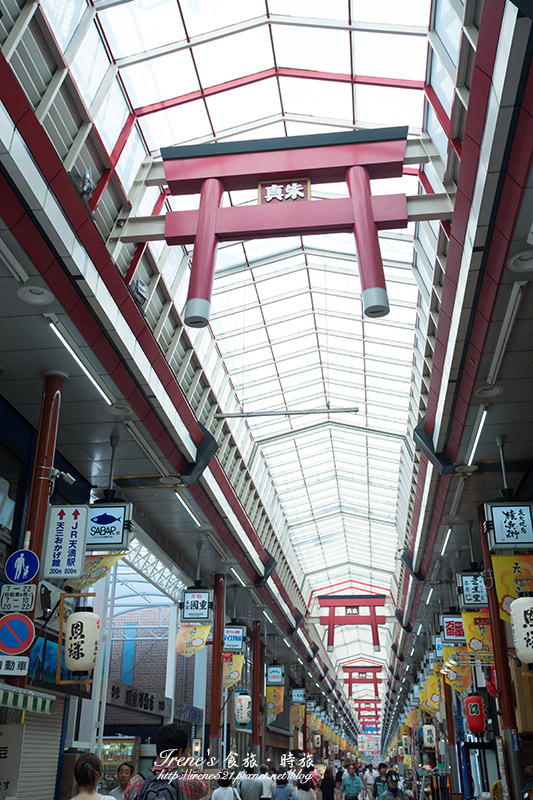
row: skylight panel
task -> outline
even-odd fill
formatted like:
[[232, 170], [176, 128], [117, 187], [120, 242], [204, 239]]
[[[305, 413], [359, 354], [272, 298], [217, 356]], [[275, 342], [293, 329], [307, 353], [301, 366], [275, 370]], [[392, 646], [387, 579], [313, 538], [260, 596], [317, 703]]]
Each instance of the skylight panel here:
[[187, 50], [136, 63], [121, 69], [121, 75], [133, 105], [137, 108], [157, 102], [185, 95], [199, 90], [199, 84], [190, 52]]
[[199, 100], [185, 105], [162, 111], [141, 118], [139, 123], [142, 128], [151, 152], [156, 151], [163, 147], [192, 141], [212, 135], [212, 131], [203, 101]]
[[110, 65], [110, 61], [103, 43], [94, 23], [89, 28], [81, 44], [71, 65], [71, 72], [86, 106], [90, 107], [106, 72]]
[[324, 72], [335, 73], [346, 76], [350, 74], [350, 63], [349, 34], [345, 31], [314, 27], [281, 25], [272, 23], [272, 33], [276, 62], [279, 67], [303, 69]]
[[185, 33], [180, 17], [178, 5], [174, 0], [136, 0], [136, 2], [122, 3], [120, 5], [99, 11], [99, 16], [101, 20], [115, 57], [119, 58], [147, 51], [173, 42], [185, 40]]
[[80, 21], [87, 6], [86, 0], [71, 0], [67, 3], [60, 3], [55, 0], [41, 0], [40, 4], [62, 51], [65, 52]]
[[326, 3], [321, 0], [293, 0], [289, 3], [285, 0], [268, 0], [268, 7], [271, 14], [286, 15], [295, 18], [308, 18], [347, 21], [347, 5], [346, 0], [330, 0]]
[[188, 0], [181, 5], [188, 35], [191, 37], [241, 23], [251, 19], [258, 18], [266, 14], [265, 0]]
[[276, 114], [281, 115], [281, 105], [276, 80], [272, 78], [209, 97], [207, 101], [207, 108], [216, 131], [220, 131], [240, 125], [248, 121], [252, 118], [261, 118], [270, 117]]
[[353, 121], [351, 88], [350, 84], [338, 84], [334, 82], [308, 79], [282, 77], [279, 79], [283, 106], [286, 114], [293, 114], [308, 115], [311, 122], [313, 117], [319, 117], [334, 121], [338, 120]]
[[204, 87], [211, 86], [232, 80], [236, 78], [262, 71], [274, 67], [271, 43], [267, 26], [261, 27], [211, 41], [205, 44], [197, 44], [194, 49], [194, 56], [201, 82]]
[[366, 0], [352, 0], [353, 15], [355, 19], [362, 22], [379, 23], [394, 25], [414, 25], [427, 27], [429, 23], [430, 0], [410, 0], [406, 3], [400, 3], [396, 0], [375, 0], [371, 3]]
[[[424, 81], [427, 55], [427, 38], [420, 36], [407, 36], [405, 35], [355, 31], [353, 34], [354, 61], [354, 71], [356, 75], [389, 78]], [[424, 94], [421, 88], [418, 93]]]
[[356, 105], [356, 123], [369, 124], [375, 126], [387, 126], [408, 125], [413, 130], [420, 130], [423, 122], [424, 93], [418, 90], [375, 86], [357, 85], [355, 89]]

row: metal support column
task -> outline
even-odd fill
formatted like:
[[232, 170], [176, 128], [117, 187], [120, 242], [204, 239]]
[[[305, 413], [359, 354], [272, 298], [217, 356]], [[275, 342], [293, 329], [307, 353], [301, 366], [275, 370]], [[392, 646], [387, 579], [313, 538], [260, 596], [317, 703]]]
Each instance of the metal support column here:
[[[24, 539], [24, 549], [30, 549], [42, 560], [45, 526], [50, 494], [54, 479], [51, 473], [54, 462], [63, 384], [66, 374], [58, 372], [45, 373], [32, 477], [31, 481], [26, 522], [26, 533]], [[9, 679], [7, 680], [20, 688], [26, 688], [27, 676]], [[34, 622], [35, 608], [25, 614]], [[39, 579], [37, 574], [30, 583], [35, 584], [37, 592]]]
[[168, 718], [165, 719], [165, 723], [172, 723], [174, 719], [175, 703], [176, 671], [176, 663], [177, 659], [176, 655], [175, 646], [177, 632], [178, 610], [178, 605], [174, 602], [169, 609], [169, 620], [166, 667], [165, 686], [165, 696], [171, 698], [171, 705]]
[[252, 720], [251, 743], [251, 750], [256, 757], [258, 764], [260, 761], [260, 725], [261, 681], [262, 670], [261, 669], [261, 656], [260, 621], [253, 621], [252, 648]]
[[214, 618], [212, 652], [211, 699], [210, 730], [210, 737], [209, 744], [210, 756], [215, 758], [219, 764], [221, 755], [220, 750], [221, 693], [222, 689], [222, 658], [225, 606], [225, 580], [223, 574], [217, 573], [214, 578]]

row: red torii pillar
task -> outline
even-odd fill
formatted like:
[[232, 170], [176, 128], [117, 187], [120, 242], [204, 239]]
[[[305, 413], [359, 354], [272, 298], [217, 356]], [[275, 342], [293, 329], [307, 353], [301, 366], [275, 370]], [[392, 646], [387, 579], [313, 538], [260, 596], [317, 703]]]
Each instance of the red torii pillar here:
[[[375, 697], [378, 697], [378, 685], [382, 666], [343, 666], [343, 672], [346, 673], [344, 677], [344, 682], [348, 687], [349, 696], [352, 697], [353, 686], [361, 684], [370, 685], [374, 686]], [[369, 672], [371, 677], [366, 677]]]
[[[407, 226], [407, 204], [405, 195], [370, 196], [370, 179], [402, 176], [408, 127], [379, 129], [283, 138], [169, 147], [161, 149], [165, 175], [171, 195], [200, 193], [199, 211], [168, 212], [165, 221], [165, 239], [168, 244], [194, 245], [188, 296], [184, 314], [186, 325], [205, 328], [209, 321], [217, 242], [345, 231], [354, 233], [362, 291], [364, 314], [369, 317], [380, 317], [389, 313], [389, 308], [377, 230]], [[349, 188], [349, 198], [295, 202], [296, 195], [268, 197], [266, 202], [256, 206], [220, 207], [222, 191], [256, 188], [259, 184], [270, 182], [273, 188], [281, 188], [275, 181], [302, 181], [307, 180], [318, 182], [344, 182]]]
[[[328, 651], [333, 650], [334, 638], [334, 625], [366, 624], [371, 626], [373, 647], [376, 652], [380, 650], [378, 625], [386, 622], [385, 616], [377, 615], [375, 608], [385, 606], [387, 595], [351, 595], [345, 596], [340, 595], [336, 596], [318, 596], [319, 607], [329, 609], [328, 617], [320, 617], [320, 624], [328, 626], [327, 647]], [[369, 613], [365, 615], [359, 613], [360, 607], [368, 607]], [[345, 608], [345, 614], [336, 616], [335, 611], [339, 608]]]

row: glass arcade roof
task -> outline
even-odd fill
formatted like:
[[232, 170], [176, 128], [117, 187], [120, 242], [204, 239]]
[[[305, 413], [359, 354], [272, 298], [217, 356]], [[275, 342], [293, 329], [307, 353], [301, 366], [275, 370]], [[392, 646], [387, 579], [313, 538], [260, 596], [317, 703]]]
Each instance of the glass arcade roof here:
[[[400, 573], [397, 551], [403, 545], [413, 470], [412, 428], [417, 421], [419, 381], [413, 369], [418, 325], [425, 314], [412, 268], [415, 227], [379, 234], [391, 310], [387, 318], [364, 318], [353, 235], [306, 236], [219, 245], [210, 328], [233, 385], [239, 407], [245, 412], [317, 410], [316, 414], [248, 417], [246, 423], [265, 460], [284, 513], [310, 613], [318, 616], [318, 594], [385, 593], [396, 603]], [[146, 155], [173, 144], [286, 136], [408, 124], [411, 136], [420, 133], [424, 124], [424, 83], [427, 71], [430, 0], [232, 0], [94, 0], [95, 15], [71, 65], [71, 73], [88, 108], [97, 100], [99, 85], [110, 67], [116, 67], [104, 101], [96, 104], [95, 124], [109, 153], [134, 110], [134, 123], [118, 160], [117, 172], [127, 194]], [[381, 652], [373, 653], [369, 629], [354, 626], [337, 631], [333, 663], [386, 663], [391, 636], [384, 635]], [[88, 7], [84, 0], [42, 0], [42, 7], [64, 52]], [[413, 196], [419, 193], [417, 170], [410, 170], [401, 179], [372, 181], [373, 194], [400, 192]], [[336, 185], [312, 186], [313, 198], [347, 196], [347, 187]], [[235, 205], [258, 202], [256, 192], [230, 192], [222, 202]], [[197, 199], [167, 198], [168, 208], [181, 209]], [[334, 413], [332, 409], [356, 406], [358, 413]], [[152, 246], [156, 261], [161, 251]]]

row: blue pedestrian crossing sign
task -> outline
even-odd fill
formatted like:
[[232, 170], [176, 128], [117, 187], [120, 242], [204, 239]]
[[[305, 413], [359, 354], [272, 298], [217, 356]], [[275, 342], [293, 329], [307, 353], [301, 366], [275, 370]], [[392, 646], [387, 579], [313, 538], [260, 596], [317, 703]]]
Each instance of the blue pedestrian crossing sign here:
[[9, 582], [16, 584], [22, 584], [27, 583], [33, 579], [37, 574], [39, 570], [39, 558], [32, 550], [18, 550], [11, 555], [7, 560], [5, 566], [5, 575]]

